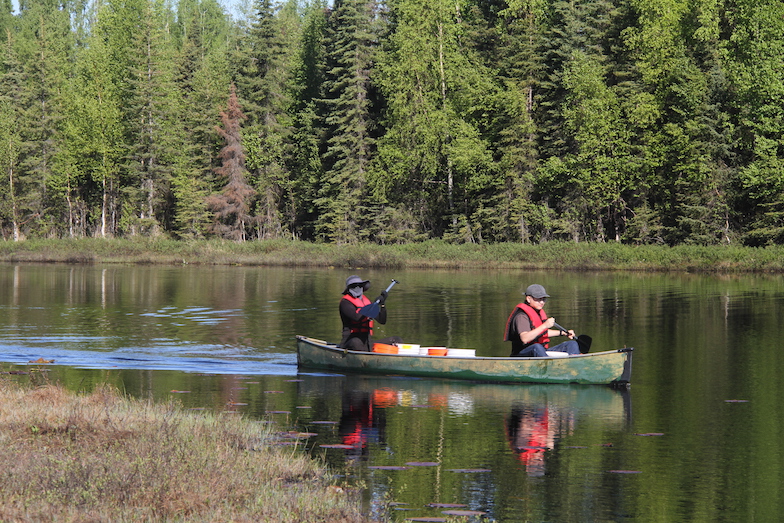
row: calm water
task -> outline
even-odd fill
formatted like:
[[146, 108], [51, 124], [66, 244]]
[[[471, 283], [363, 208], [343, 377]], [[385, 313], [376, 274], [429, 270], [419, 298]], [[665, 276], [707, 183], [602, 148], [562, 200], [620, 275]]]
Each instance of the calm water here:
[[[372, 298], [394, 278], [400, 281], [388, 298], [389, 323], [377, 329], [377, 336], [398, 335], [415, 344], [476, 348], [478, 355], [508, 355], [509, 347], [501, 341], [504, 320], [528, 283], [539, 282], [553, 295], [546, 309], [564, 326], [592, 336], [594, 351], [633, 345], [635, 352], [631, 391], [623, 392], [592, 386], [500, 385], [298, 372], [293, 337], [299, 333], [337, 342], [340, 330], [336, 306], [349, 271], [304, 269], [14, 265], [0, 265], [0, 360], [4, 370], [30, 370], [11, 379], [60, 381], [71, 389], [86, 390], [101, 382], [112, 382], [132, 395], [163, 400], [174, 397], [187, 407], [239, 411], [255, 419], [272, 419], [284, 445], [289, 430], [311, 434], [300, 448], [324, 459], [338, 472], [365, 486], [366, 511], [379, 519], [448, 517], [445, 511], [483, 512], [485, 519], [499, 521], [775, 521], [784, 510], [782, 495], [782, 340], [784, 336], [784, 278], [777, 276], [716, 276], [496, 271], [354, 271], [373, 281]], [[55, 361], [45, 366], [33, 362], [40, 359]]]

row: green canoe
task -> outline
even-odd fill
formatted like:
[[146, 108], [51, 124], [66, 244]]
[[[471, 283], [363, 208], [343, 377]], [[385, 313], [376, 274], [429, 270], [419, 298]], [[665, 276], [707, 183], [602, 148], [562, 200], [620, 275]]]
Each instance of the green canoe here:
[[620, 387], [628, 386], [631, 376], [632, 348], [627, 348], [562, 357], [530, 358], [508, 357], [466, 357], [390, 354], [356, 351], [338, 348], [335, 344], [304, 336], [297, 336], [297, 351], [298, 365], [303, 368], [374, 374], [456, 379], [489, 382], [605, 384]]

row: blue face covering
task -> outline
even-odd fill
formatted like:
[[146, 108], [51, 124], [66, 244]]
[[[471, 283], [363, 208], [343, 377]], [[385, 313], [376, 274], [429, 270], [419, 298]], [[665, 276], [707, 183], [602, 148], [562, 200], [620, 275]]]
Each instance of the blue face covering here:
[[362, 296], [363, 292], [363, 285], [356, 285], [355, 286], [351, 286], [348, 290], [350, 295], [355, 298], [358, 298]]

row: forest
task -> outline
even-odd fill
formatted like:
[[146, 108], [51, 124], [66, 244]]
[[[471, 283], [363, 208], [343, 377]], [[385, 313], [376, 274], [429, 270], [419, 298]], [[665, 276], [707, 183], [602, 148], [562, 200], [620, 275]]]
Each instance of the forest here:
[[238, 241], [290, 238], [341, 245], [362, 242], [400, 244], [436, 239], [452, 243], [619, 242], [634, 245], [776, 245], [784, 243], [784, 4], [779, 0], [287, 0], [252, 0], [234, 17], [216, 0], [21, 0], [17, 10], [9, 0], [0, 0], [3, 57], [0, 63], [0, 229], [4, 239], [110, 237], [222, 238]]

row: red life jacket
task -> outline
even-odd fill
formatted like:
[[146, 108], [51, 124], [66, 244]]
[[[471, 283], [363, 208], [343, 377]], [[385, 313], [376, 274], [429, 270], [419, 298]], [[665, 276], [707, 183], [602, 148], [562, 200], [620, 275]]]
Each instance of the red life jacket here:
[[[348, 326], [352, 334], [355, 333], [366, 332], [372, 335], [373, 320], [364, 316], [358, 321], [352, 321]], [[371, 302], [364, 294], [358, 298], [355, 298], [349, 294], [345, 294], [342, 298], [347, 300], [355, 306], [358, 313], [359, 309], [366, 305], [369, 305]]]
[[[547, 318], [547, 316], [543, 309], [538, 311], [526, 303], [519, 303], [511, 313], [507, 321], [504, 341], [510, 341], [511, 337], [512, 322], [515, 316], [519, 313], [518, 309], [526, 314], [529, 318], [534, 329], [542, 325]], [[538, 338], [525, 345], [527, 346], [536, 343], [541, 343], [546, 349], [549, 348], [549, 341], [550, 341], [547, 328]]]

